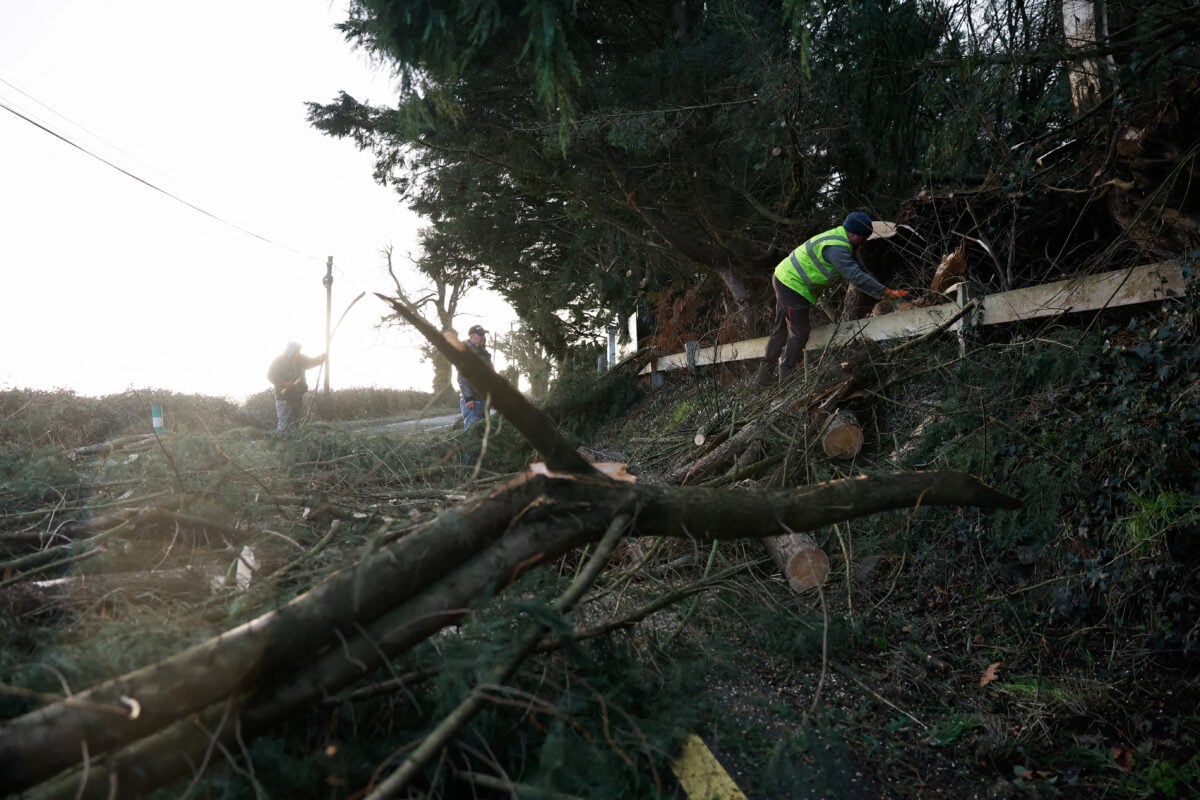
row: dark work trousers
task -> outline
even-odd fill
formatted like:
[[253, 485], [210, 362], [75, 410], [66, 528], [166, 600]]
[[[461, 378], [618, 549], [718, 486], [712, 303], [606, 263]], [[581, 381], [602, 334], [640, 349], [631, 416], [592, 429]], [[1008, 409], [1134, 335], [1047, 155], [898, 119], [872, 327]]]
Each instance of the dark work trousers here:
[[776, 309], [774, 325], [766, 348], [765, 357], [766, 363], [773, 365], [783, 352], [782, 370], [787, 371], [796, 365], [808, 340], [811, 329], [810, 311], [813, 305], [801, 295], [783, 284], [773, 276], [772, 283], [776, 298]]

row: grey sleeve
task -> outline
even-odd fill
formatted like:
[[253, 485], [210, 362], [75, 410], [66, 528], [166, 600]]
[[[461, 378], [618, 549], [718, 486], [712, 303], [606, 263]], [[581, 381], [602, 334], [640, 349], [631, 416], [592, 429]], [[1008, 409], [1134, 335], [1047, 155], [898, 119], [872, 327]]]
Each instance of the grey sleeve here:
[[830, 245], [825, 248], [823, 254], [845, 279], [863, 291], [871, 295], [877, 299], [881, 298], [885, 288], [883, 284], [865, 268], [849, 248], [836, 245]]

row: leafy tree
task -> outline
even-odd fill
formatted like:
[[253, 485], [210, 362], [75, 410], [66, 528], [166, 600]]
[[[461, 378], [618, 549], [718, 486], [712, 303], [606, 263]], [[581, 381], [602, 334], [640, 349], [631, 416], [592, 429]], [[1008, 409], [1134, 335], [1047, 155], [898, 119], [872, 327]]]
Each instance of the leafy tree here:
[[515, 385], [521, 375], [525, 375], [530, 385], [530, 395], [536, 399], [544, 399], [548, 393], [554, 364], [538, 340], [534, 337], [522, 326], [513, 329], [508, 336], [495, 336], [494, 340], [496, 349], [504, 353], [512, 374], [506, 374], [506, 378]]
[[[453, 257], [453, 244], [438, 239], [436, 232], [427, 230], [421, 233], [422, 254], [414, 261], [416, 268], [429, 279], [429, 284], [417, 294], [405, 288], [394, 270], [392, 246], [387, 246], [381, 252], [385, 260], [386, 269], [393, 282], [397, 298], [415, 312], [423, 315], [430, 310], [440, 331], [454, 333], [454, 321], [460, 301], [467, 291], [478, 284], [481, 276], [461, 260]], [[432, 392], [435, 397], [441, 393], [452, 390], [451, 365], [436, 349], [427, 344], [422, 347], [422, 356], [433, 363], [434, 369]], [[402, 324], [393, 312], [382, 319], [383, 324]]]

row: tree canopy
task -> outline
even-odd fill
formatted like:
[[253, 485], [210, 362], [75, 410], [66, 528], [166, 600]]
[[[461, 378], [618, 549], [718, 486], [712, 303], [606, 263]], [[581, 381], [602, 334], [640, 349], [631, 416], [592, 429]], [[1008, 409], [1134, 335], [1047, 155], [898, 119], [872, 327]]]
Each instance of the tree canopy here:
[[[342, 29], [348, 41], [396, 72], [400, 88], [395, 106], [368, 106], [343, 93], [328, 104], [310, 104], [311, 124], [332, 136], [348, 138], [376, 156], [375, 177], [429, 219], [425, 272], [467, 263], [506, 298], [550, 353], [560, 358], [572, 342], [644, 300], [691, 287], [726, 323], [726, 338], [755, 332], [772, 266], [797, 243], [857, 207], [890, 219], [923, 187], [1014, 181], [1034, 171], [1037, 153], [1076, 136], [1081, 115], [1072, 107], [1061, 1], [836, 0], [832, 2], [743, 0], [646, 4], [555, 0], [354, 0]], [[1146, 92], [1195, 67], [1187, 32], [1200, 30], [1200, 13], [1168, 3], [1109, 3], [1109, 35], [1085, 53], [1108, 63], [1112, 80], [1084, 120], [1124, 114]], [[1067, 179], [1085, 186], [1094, 176], [1077, 174]]]

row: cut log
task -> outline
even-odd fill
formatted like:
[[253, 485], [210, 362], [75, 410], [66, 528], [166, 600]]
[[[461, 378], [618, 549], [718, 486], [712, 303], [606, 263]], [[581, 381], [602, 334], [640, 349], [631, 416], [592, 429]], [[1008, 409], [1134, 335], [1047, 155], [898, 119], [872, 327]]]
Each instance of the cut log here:
[[[671, 484], [683, 485], [699, 483], [714, 473], [727, 467], [739, 454], [756, 441], [765, 428], [763, 422], [750, 422], [736, 433], [699, 459], [678, 469], [667, 477], [667, 482]], [[773, 413], [768, 421], [775, 419]]]
[[827, 555], [811, 537], [803, 533], [792, 533], [782, 536], [767, 538], [763, 540], [765, 546], [783, 572], [794, 592], [800, 593], [823, 585], [829, 573], [829, 560]]
[[863, 435], [861, 426], [853, 413], [844, 409], [840, 409], [829, 416], [821, 435], [821, 443], [825, 454], [831, 458], [846, 459], [854, 459], [861, 451], [863, 442]]
[[710, 447], [715, 447], [725, 440], [732, 433], [734, 418], [734, 414], [732, 408], [724, 408], [714, 414], [698, 428], [693, 441], [696, 446], [700, 447], [706, 444]]
[[67, 457], [73, 461], [81, 457], [96, 455], [106, 455], [115, 451], [125, 451], [132, 452], [144, 450], [153, 447], [156, 441], [156, 434], [151, 433], [121, 437], [106, 442], [78, 447], [68, 452]]

